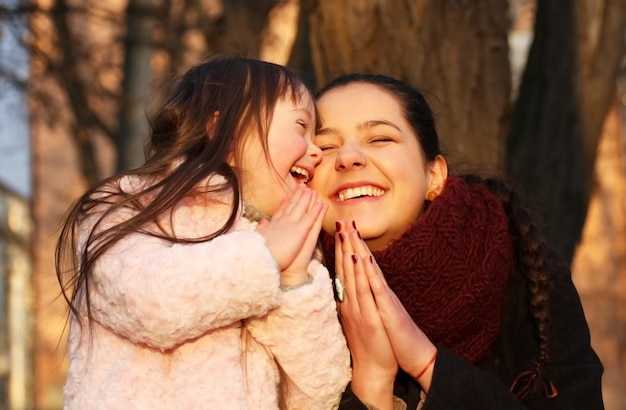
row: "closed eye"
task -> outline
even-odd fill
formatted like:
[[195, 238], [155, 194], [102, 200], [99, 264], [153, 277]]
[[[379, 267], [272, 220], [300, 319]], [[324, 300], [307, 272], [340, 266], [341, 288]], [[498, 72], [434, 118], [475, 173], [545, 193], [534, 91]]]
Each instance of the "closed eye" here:
[[372, 143], [381, 142], [392, 142], [394, 141], [393, 138], [384, 136], [378, 136], [370, 139], [371, 144]]
[[326, 151], [330, 150], [338, 148], [336, 147], [338, 146], [330, 145], [319, 145], [318, 148], [320, 148], [321, 151]]

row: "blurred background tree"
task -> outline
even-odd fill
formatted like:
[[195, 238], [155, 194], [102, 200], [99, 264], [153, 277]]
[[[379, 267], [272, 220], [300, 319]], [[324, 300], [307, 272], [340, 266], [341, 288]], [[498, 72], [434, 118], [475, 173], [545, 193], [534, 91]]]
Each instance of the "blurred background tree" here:
[[[357, 71], [383, 73], [405, 80], [423, 90], [437, 115], [443, 146], [456, 170], [496, 174], [517, 181], [533, 201], [549, 237], [567, 260], [573, 261], [582, 234], [592, 194], [597, 191], [596, 159], [608, 112], [617, 105], [617, 88], [625, 42], [626, 0], [436, 0], [351, 1], [341, 0], [31, 0], [0, 8], [0, 19], [28, 17], [28, 33], [24, 42], [32, 61], [28, 86], [33, 158], [34, 275], [35, 355], [32, 407], [42, 409], [59, 407], [64, 376], [64, 347], [58, 343], [68, 310], [58, 298], [52, 251], [60, 218], [76, 196], [99, 179], [143, 162], [143, 144], [148, 131], [145, 114], [174, 75], [210, 55], [245, 55], [287, 65], [298, 71], [314, 91], [337, 74]], [[512, 77], [511, 33], [522, 24], [532, 41], [521, 80]], [[619, 230], [612, 242], [620, 250], [608, 270], [620, 272], [619, 321], [626, 324], [625, 240]], [[618, 334], [615, 363], [606, 363], [617, 387], [626, 385], [626, 334]], [[607, 408], [625, 409], [626, 400], [606, 385]], [[626, 172], [623, 167], [614, 197], [623, 200]], [[624, 204], [612, 213], [611, 223], [623, 226]], [[625, 146], [622, 142], [620, 157], [623, 165]]]

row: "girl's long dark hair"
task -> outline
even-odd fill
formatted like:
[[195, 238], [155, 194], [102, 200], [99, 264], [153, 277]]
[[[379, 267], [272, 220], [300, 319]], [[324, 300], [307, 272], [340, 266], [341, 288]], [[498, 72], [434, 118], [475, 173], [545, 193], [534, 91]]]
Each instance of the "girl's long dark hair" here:
[[[109, 177], [83, 194], [74, 204], [65, 216], [55, 252], [55, 269], [62, 291], [72, 313], [78, 316], [77, 297], [84, 295], [88, 319], [91, 319], [88, 288], [92, 269], [98, 258], [128, 234], [137, 232], [162, 238], [171, 242], [188, 243], [207, 241], [229, 230], [236, 219], [240, 200], [240, 178], [236, 169], [228, 163], [240, 164], [242, 148], [248, 138], [260, 138], [267, 149], [267, 133], [276, 103], [283, 98], [297, 101], [309, 92], [297, 75], [283, 66], [248, 58], [225, 58], [208, 61], [192, 67], [176, 80], [171, 90], [149, 121], [151, 130], [146, 150], [146, 161], [142, 166], [119, 175]], [[212, 192], [232, 192], [232, 208], [228, 219], [221, 228], [206, 236], [197, 238], [178, 238], [172, 229], [165, 229], [156, 222], [185, 197]], [[124, 192], [119, 185], [121, 176], [137, 177], [141, 184], [136, 192]], [[134, 216], [112, 226], [104, 226], [103, 219], [122, 210]], [[223, 175], [224, 184], [198, 187], [200, 183], [215, 174]], [[88, 218], [96, 218], [88, 232], [81, 232], [87, 227], [80, 225]], [[78, 244], [78, 235], [86, 236], [84, 243]], [[149, 224], [157, 224], [158, 230], [145, 228]]]

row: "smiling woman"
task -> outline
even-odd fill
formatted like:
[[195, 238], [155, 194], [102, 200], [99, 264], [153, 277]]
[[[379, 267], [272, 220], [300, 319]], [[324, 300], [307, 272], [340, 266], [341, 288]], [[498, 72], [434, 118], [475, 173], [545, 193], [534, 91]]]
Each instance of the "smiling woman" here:
[[323, 249], [340, 295], [340, 317], [352, 356], [353, 378], [341, 401], [340, 409], [522, 409], [603, 408], [601, 389], [602, 366], [590, 344], [588, 327], [568, 267], [538, 232], [517, 194], [504, 181], [472, 175], [449, 175], [446, 161], [441, 153], [433, 116], [423, 96], [409, 85], [385, 76], [353, 74], [333, 80], [317, 95], [321, 127], [314, 140], [324, 154], [311, 185], [330, 206], [323, 223]]
[[[395, 97], [380, 87], [364, 83], [355, 83], [345, 87], [330, 90], [317, 102], [322, 126], [316, 135], [315, 142], [322, 150], [324, 159], [318, 168], [312, 185], [329, 204], [329, 210], [324, 222], [324, 230], [331, 233], [334, 229], [334, 221], [358, 221], [361, 234], [368, 238], [368, 245], [372, 250], [384, 248], [393, 239], [398, 237], [423, 212], [424, 202], [416, 199], [426, 196], [427, 191], [440, 192], [447, 176], [447, 164], [440, 155], [427, 163], [414, 129], [405, 117]], [[415, 172], [422, 169], [426, 172]]]

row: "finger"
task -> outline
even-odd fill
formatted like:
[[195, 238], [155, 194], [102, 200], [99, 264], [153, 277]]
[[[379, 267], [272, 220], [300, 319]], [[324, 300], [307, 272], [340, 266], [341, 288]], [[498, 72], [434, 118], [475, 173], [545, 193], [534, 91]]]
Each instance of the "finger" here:
[[390, 291], [390, 289], [379, 266], [377, 264], [374, 257], [372, 255], [368, 255], [364, 260], [364, 274], [367, 278], [371, 289], [378, 302], [378, 297], [382, 296]]
[[344, 283], [343, 264], [343, 260], [342, 243], [345, 239], [344, 240], [344, 235], [341, 231], [341, 222], [336, 221], [335, 242], [335, 276], [334, 281], [335, 289], [337, 297], [340, 302], [345, 302], [345, 288], [343, 284]]
[[[351, 254], [351, 259], [354, 266], [354, 295], [351, 300], [350, 309], [352, 315], [358, 315], [359, 325], [367, 338], [377, 338], [381, 337], [389, 343], [384, 324], [382, 319], [365, 272], [365, 261], [357, 255]], [[350, 292], [348, 298], [350, 298]]]
[[354, 253], [349, 241], [345, 239], [345, 235], [343, 232], [344, 238], [341, 244], [341, 263], [343, 276], [341, 278], [345, 291], [345, 296], [347, 300], [354, 301], [356, 306], [358, 306], [356, 295], [355, 274], [355, 263], [353, 259]]
[[[327, 208], [326, 204], [318, 198], [317, 193], [314, 191], [310, 190], [308, 194], [304, 196], [301, 204], [299, 205], [304, 206], [297, 211], [302, 212], [296, 215], [299, 219], [309, 230], [314, 229], [316, 222], [319, 218], [320, 214], [322, 210]], [[305, 198], [308, 198], [308, 203], [304, 203]], [[319, 234], [319, 230], [317, 230], [316, 234]], [[321, 230], [321, 223], [320, 228]]]
[[309, 211], [314, 217], [313, 223], [310, 228], [309, 235], [314, 244], [317, 244], [322, 227], [323, 222], [324, 218], [329, 206], [319, 198], [317, 198]]
[[375, 299], [372, 293], [372, 289], [365, 270], [367, 266], [367, 262], [362, 258], [356, 255], [352, 255], [352, 259], [354, 263], [354, 275], [355, 289], [357, 298], [357, 302], [362, 315], [370, 317], [378, 313]]
[[374, 257], [368, 257], [364, 262], [364, 266], [365, 274], [368, 278], [375, 302], [385, 328], [392, 327], [400, 320], [402, 316], [408, 316], [408, 314], [397, 298], [395, 294], [389, 287], [380, 269], [376, 263]]
[[298, 185], [292, 194], [291, 198], [287, 207], [285, 211], [286, 214], [298, 217], [304, 214], [309, 207], [309, 205], [313, 191], [304, 185]]
[[348, 226], [349, 238], [352, 247], [357, 254], [364, 258], [367, 256], [372, 255], [370, 249], [362, 238], [355, 221], [353, 219]]
[[318, 199], [312, 206], [305, 217], [300, 223], [307, 226], [308, 230], [307, 231], [305, 240], [302, 246], [303, 252], [307, 252], [309, 259], [317, 245], [323, 221], [324, 216], [329, 205]]

